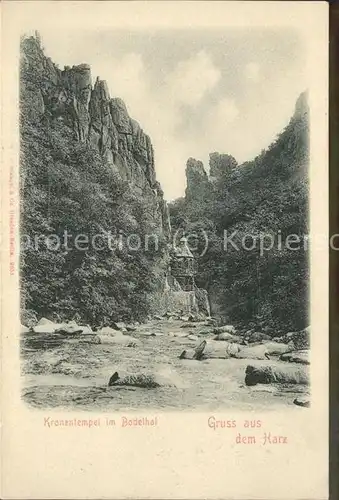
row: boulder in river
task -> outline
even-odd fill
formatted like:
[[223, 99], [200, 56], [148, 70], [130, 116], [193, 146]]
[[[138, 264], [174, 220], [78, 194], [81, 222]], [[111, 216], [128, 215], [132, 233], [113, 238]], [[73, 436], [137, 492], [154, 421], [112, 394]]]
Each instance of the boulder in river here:
[[264, 333], [260, 332], [254, 332], [249, 335], [248, 340], [251, 343], [267, 341], [271, 340], [271, 337], [268, 335]]
[[110, 378], [108, 385], [109, 387], [116, 386], [131, 386], [145, 388], [157, 388], [161, 386], [159, 384], [152, 375], [144, 374], [129, 375], [122, 377], [119, 376], [118, 372], [115, 372]]
[[119, 330], [123, 332], [127, 332], [126, 324], [123, 322], [114, 322], [116, 323], [112, 323], [112, 327], [115, 329]]
[[56, 324], [54, 322], [44, 317], [43, 317], [38, 321], [37, 326], [46, 325]]
[[259, 384], [272, 384], [276, 383], [287, 384], [309, 384], [309, 372], [307, 368], [302, 366], [298, 367], [290, 365], [271, 365], [257, 366], [247, 365], [245, 373], [245, 384], [248, 386]]
[[109, 387], [120, 386], [131, 386], [150, 389], [161, 387], [176, 387], [175, 375], [174, 377], [166, 373], [165, 374], [157, 373], [138, 373], [124, 376], [120, 376], [118, 372], [115, 372], [110, 378], [108, 385]]
[[288, 343], [289, 342], [293, 342], [295, 349], [301, 350], [302, 349], [308, 349], [310, 346], [310, 327], [308, 327], [300, 331], [294, 331], [286, 333], [283, 337], [284, 342]]
[[179, 357], [181, 359], [198, 360], [202, 359], [202, 356], [205, 348], [207, 344], [207, 343], [204, 339], [204, 341], [200, 343], [197, 347], [193, 349], [189, 349], [182, 351], [182, 352]]
[[45, 318], [41, 318], [37, 324], [37, 325], [33, 327], [33, 332], [36, 333], [54, 333], [65, 325], [65, 323], [55, 323], [52, 321]]
[[82, 333], [85, 327], [77, 325], [75, 322], [65, 323], [60, 327], [55, 330], [55, 333], [58, 333], [68, 335], [72, 335]]
[[260, 345], [252, 346], [248, 346], [241, 348], [239, 352], [236, 353], [234, 357], [241, 359], [255, 359], [259, 360], [270, 359], [269, 356], [269, 352], [265, 345], [266, 344], [258, 344]]
[[[199, 360], [208, 359], [229, 359], [233, 353], [237, 353], [240, 347], [235, 344], [228, 344], [225, 342], [219, 342], [211, 340], [208, 341], [204, 340], [194, 349], [188, 349], [183, 351], [179, 357], [181, 359]], [[230, 351], [231, 348], [232, 354]]]
[[153, 330], [149, 331], [138, 331], [137, 334], [142, 336], [151, 337], [159, 337], [165, 335], [161, 332], [157, 331], [152, 331]]
[[272, 337], [272, 342], [283, 343], [284, 343], [284, 338], [282, 337], [274, 337], [273, 339]]
[[310, 353], [308, 349], [303, 349], [305, 350], [296, 350], [284, 353], [280, 356], [280, 360], [302, 364], [310, 364], [309, 355]]
[[95, 334], [86, 334], [86, 335], [82, 337], [79, 339], [79, 343], [97, 344], [101, 344], [101, 340], [99, 335]]
[[127, 324], [126, 327], [127, 332], [133, 332], [137, 330], [137, 327], [133, 324]]
[[242, 346], [240, 344], [234, 343], [227, 343], [226, 346], [226, 351], [229, 357], [236, 357], [237, 353], [242, 349]]
[[85, 325], [87, 326], [81, 327], [82, 329], [82, 335], [93, 335], [94, 333], [92, 329], [89, 325]]
[[172, 337], [179, 338], [183, 338], [188, 337], [189, 333], [190, 332], [169, 332], [169, 336]]
[[280, 355], [286, 353], [290, 350], [290, 346], [287, 344], [276, 342], [271, 341], [263, 344], [261, 344], [265, 346], [267, 350], [269, 355]]
[[310, 407], [310, 398], [308, 397], [296, 397], [298, 398], [294, 399], [293, 403], [298, 406], [305, 407]]
[[116, 336], [97, 334], [100, 339], [100, 343], [103, 344], [110, 344], [119, 345], [127, 347], [137, 347], [142, 345], [140, 341], [132, 337], [126, 335]]

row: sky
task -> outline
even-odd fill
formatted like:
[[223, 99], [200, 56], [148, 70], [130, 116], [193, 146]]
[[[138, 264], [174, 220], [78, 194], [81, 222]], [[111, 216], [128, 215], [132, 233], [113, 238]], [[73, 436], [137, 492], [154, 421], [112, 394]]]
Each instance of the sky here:
[[93, 83], [98, 76], [107, 82], [111, 97], [121, 97], [126, 103], [130, 116], [138, 121], [143, 129], [151, 138], [155, 153], [156, 175], [164, 190], [166, 199], [171, 200], [184, 195], [186, 185], [185, 170], [187, 159], [191, 157], [202, 160], [208, 172], [209, 154], [216, 151], [233, 155], [239, 163], [252, 159], [271, 143], [277, 135], [287, 124], [293, 112], [297, 96], [307, 88], [306, 55], [302, 39], [292, 29], [245, 28], [165, 30], [98, 30], [78, 32], [64, 30], [60, 38], [60, 31], [40, 30], [43, 45], [46, 54], [62, 69], [64, 65], [90, 63]]

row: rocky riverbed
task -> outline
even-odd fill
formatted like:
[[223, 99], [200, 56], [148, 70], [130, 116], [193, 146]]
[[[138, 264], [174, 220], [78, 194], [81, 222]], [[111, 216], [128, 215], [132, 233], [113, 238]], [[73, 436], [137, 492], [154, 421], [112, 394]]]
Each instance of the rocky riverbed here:
[[[276, 353], [264, 359], [251, 359], [230, 357], [226, 359], [209, 357], [198, 359], [179, 359], [183, 351], [191, 352], [205, 339], [209, 346], [218, 344], [220, 350], [226, 348], [226, 342], [215, 340], [215, 329], [206, 322], [190, 323], [187, 319], [157, 318], [126, 331], [122, 326], [120, 333], [113, 329], [89, 335], [74, 333], [70, 334], [38, 331], [21, 333], [22, 373], [22, 397], [29, 406], [37, 408], [53, 408], [75, 410], [129, 411], [136, 410], [187, 410], [212, 411], [232, 408], [238, 410], [273, 410], [290, 405], [298, 411], [304, 411], [292, 403], [297, 398], [307, 397], [309, 388], [306, 383], [261, 383], [251, 386], [245, 385], [245, 373], [248, 365], [255, 367], [272, 367], [285, 371], [287, 365], [292, 370], [300, 370], [301, 365], [292, 361], [281, 361]], [[116, 370], [120, 376], [142, 374], [150, 374], [162, 382], [160, 387], [108, 386], [109, 379]]]

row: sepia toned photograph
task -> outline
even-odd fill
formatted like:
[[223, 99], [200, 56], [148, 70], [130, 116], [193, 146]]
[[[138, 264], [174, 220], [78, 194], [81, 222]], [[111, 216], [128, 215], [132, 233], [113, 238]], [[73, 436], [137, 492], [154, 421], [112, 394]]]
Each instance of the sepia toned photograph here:
[[1, 314], [1, 497], [5, 500], [83, 499], [324, 500], [328, 497], [328, 386], [329, 250], [339, 251], [338, 234], [328, 234], [328, 11], [326, 2], [62, 1], [2, 1], [1, 49]]
[[66, 33], [61, 41], [58, 33], [33, 31], [22, 35], [20, 49], [20, 259], [22, 398], [34, 408], [208, 410], [224, 408], [251, 409], [277, 409], [293, 405], [309, 407], [310, 320], [309, 313], [309, 113], [305, 46], [297, 31], [289, 29], [226, 29], [221, 30], [105, 31]]

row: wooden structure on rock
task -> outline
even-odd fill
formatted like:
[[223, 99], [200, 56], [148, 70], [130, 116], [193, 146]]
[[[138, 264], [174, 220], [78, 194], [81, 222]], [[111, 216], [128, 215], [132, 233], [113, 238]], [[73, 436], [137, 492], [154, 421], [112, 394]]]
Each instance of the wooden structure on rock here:
[[195, 273], [195, 264], [194, 257], [189, 248], [185, 237], [181, 237], [179, 246], [174, 246], [173, 250], [173, 254], [171, 262], [171, 274], [176, 280], [179, 284], [182, 290], [187, 292], [195, 290], [195, 283], [194, 279]]

